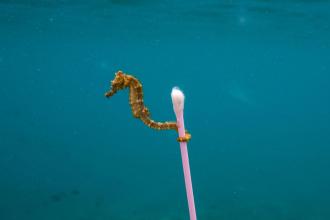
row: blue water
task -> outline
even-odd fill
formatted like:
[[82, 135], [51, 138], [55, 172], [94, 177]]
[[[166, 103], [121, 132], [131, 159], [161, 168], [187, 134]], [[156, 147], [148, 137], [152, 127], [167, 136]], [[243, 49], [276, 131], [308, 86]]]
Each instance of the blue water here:
[[189, 219], [179, 146], [174, 131], [154, 131], [132, 116], [128, 103], [128, 91], [121, 91], [109, 100], [104, 97], [115, 72], [120, 69], [137, 77], [143, 84], [145, 103], [156, 121], [175, 121], [170, 96], [172, 86], [179, 86], [186, 94], [185, 113], [186, 126], [193, 138], [188, 144], [198, 220], [329, 220], [330, 214], [330, 1], [287, 0], [275, 1], [249, 0], [244, 1], [122, 0], [63, 0], [59, 1], [41, 0], [1, 0], [0, 8], [0, 220], [125, 220], [129, 219], [146, 220], [152, 219], [169, 220]]

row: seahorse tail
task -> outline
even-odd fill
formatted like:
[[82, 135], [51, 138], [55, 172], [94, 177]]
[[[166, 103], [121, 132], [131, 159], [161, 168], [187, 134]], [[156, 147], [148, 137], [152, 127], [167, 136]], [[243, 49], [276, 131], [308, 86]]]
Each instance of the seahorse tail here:
[[143, 122], [145, 124], [149, 127], [158, 130], [176, 130], [177, 128], [177, 126], [175, 122], [156, 122], [150, 118], [143, 115], [140, 118]]

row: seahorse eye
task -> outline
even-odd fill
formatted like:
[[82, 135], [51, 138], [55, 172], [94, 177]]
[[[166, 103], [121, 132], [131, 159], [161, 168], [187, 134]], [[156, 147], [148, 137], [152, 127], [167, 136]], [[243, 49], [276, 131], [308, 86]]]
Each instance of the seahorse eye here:
[[119, 77], [115, 77], [115, 78], [111, 83], [111, 85], [112, 89], [117, 91], [123, 89], [124, 87], [124, 82], [123, 78]]

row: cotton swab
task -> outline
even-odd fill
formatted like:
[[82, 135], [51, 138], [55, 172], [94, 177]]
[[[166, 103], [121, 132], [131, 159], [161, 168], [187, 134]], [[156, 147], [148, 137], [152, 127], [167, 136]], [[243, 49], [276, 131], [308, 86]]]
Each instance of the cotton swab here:
[[[190, 218], [190, 220], [195, 220], [197, 219], [196, 214], [193, 191], [190, 169], [188, 151], [187, 146], [187, 142], [180, 142], [180, 146], [184, 175], [186, 191], [188, 203]], [[179, 137], [185, 137], [186, 133], [185, 134], [184, 118], [183, 114], [184, 104], [185, 97], [183, 93], [179, 88], [175, 87], [172, 90], [171, 95], [172, 99], [173, 107], [177, 120], [177, 125], [178, 129]]]

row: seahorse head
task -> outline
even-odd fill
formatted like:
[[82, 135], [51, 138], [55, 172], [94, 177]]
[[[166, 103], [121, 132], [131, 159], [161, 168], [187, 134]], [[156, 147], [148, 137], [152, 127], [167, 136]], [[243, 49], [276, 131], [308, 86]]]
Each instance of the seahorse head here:
[[111, 97], [113, 95], [118, 91], [124, 89], [126, 87], [125, 82], [125, 75], [122, 71], [118, 71], [115, 75], [114, 81], [113, 79], [111, 82], [111, 90], [107, 92], [106, 92], [105, 96], [107, 97]]

